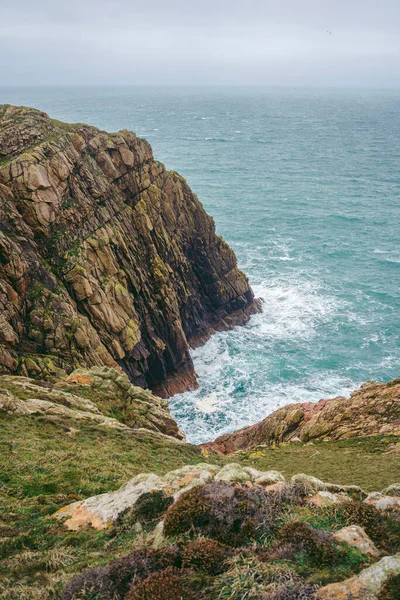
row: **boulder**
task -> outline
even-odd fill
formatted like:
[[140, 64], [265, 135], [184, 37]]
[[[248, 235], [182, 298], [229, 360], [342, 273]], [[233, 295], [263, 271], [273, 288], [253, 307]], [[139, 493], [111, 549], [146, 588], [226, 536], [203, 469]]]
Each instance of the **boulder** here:
[[363, 571], [358, 575], [342, 582], [331, 584], [319, 589], [316, 594], [316, 600], [379, 600], [379, 595], [385, 583], [389, 578], [400, 574], [400, 553], [393, 556], [388, 556], [383, 558], [378, 562]]
[[251, 476], [240, 464], [236, 463], [229, 463], [220, 470], [215, 477], [215, 481], [222, 481], [226, 483], [234, 483], [232, 482], [245, 483], [251, 480]]
[[396, 483], [389, 486], [382, 491], [382, 495], [393, 496], [400, 496], [400, 483]]
[[395, 510], [400, 510], [400, 497], [393, 495], [384, 495], [378, 492], [370, 493], [364, 501], [367, 504], [371, 505], [380, 510], [386, 511]]
[[372, 541], [361, 527], [356, 525], [351, 525], [333, 533], [331, 537], [340, 542], [344, 542], [355, 548], [364, 554], [377, 558], [381, 557], [381, 552], [376, 547]]
[[344, 493], [334, 494], [332, 492], [321, 490], [315, 494], [315, 495], [308, 499], [308, 503], [316, 506], [327, 507], [342, 504], [345, 502], [350, 502], [351, 498]]

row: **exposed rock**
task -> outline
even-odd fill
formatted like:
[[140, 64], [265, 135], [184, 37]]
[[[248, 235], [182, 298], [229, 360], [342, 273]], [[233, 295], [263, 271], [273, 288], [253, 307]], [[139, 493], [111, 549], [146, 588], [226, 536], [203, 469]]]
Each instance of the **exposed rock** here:
[[231, 434], [221, 435], [215, 441], [202, 446], [224, 453], [230, 453], [251, 448], [260, 445], [287, 442], [318, 440], [335, 440], [374, 435], [400, 435], [400, 378], [386, 384], [369, 382], [364, 384], [347, 399], [342, 397], [311, 403], [292, 404], [279, 409], [257, 424], [243, 428]]
[[326, 483], [325, 482], [326, 490], [335, 493], [343, 493], [356, 500], [360, 500], [361, 501], [365, 499], [368, 495], [362, 488], [356, 485], [345, 485]]
[[218, 473], [215, 478], [216, 481], [222, 481], [226, 483], [231, 483], [236, 482], [245, 483], [251, 479], [251, 474], [242, 468], [241, 464], [235, 463], [231, 463], [224, 466]]
[[66, 520], [64, 524], [68, 529], [75, 530], [88, 526], [98, 529], [104, 529], [111, 525], [118, 517], [125, 510], [134, 506], [142, 494], [158, 490], [162, 490], [165, 494], [179, 497], [180, 493], [196, 485], [201, 485], [211, 481], [220, 468], [206, 463], [201, 463], [194, 466], [187, 466], [168, 473], [164, 476], [160, 477], [152, 473], [144, 473], [136, 476], [117, 490], [89, 498], [82, 502], [76, 502], [59, 510], [55, 516], [59, 519]]
[[110, 134], [86, 125], [67, 125], [51, 119], [38, 110], [0, 105], [0, 372], [49, 378], [60, 367], [69, 373], [77, 367], [105, 366], [123, 369], [135, 385], [155, 389], [159, 395], [166, 396], [196, 385], [196, 378], [189, 352], [190, 345], [196, 345], [214, 331], [244, 323], [252, 313], [260, 309], [244, 275], [238, 269], [233, 251], [215, 232], [214, 223], [182, 177], [154, 160], [149, 143], [126, 131]]
[[244, 470], [252, 474], [254, 481], [257, 485], [268, 486], [276, 484], [285, 484], [285, 478], [280, 472], [272, 470], [263, 472], [257, 471], [256, 469], [252, 469], [248, 467], [245, 467]]
[[384, 495], [378, 492], [373, 492], [367, 496], [367, 498], [363, 501], [367, 504], [373, 505], [377, 509], [385, 511], [394, 510], [400, 510], [400, 497], [396, 496]]
[[300, 482], [306, 485], [306, 487], [315, 492], [320, 491], [326, 490], [326, 484], [322, 481], [315, 477], [303, 473], [292, 476], [292, 482]]
[[340, 542], [344, 542], [357, 549], [362, 553], [378, 559], [381, 555], [381, 552], [376, 547], [372, 541], [365, 532], [362, 527], [355, 525], [351, 525], [333, 533], [331, 537]]
[[[89, 525], [97, 529], [104, 529], [111, 525], [123, 511], [134, 506], [141, 495], [145, 493], [161, 490], [168, 496], [172, 496], [175, 501], [185, 492], [196, 486], [202, 486], [213, 481], [226, 483], [241, 487], [248, 487], [259, 486], [270, 492], [282, 490], [285, 486], [285, 480], [282, 474], [276, 471], [261, 472], [249, 467], [243, 467], [237, 463], [231, 463], [222, 467], [207, 463], [200, 463], [196, 465], [188, 465], [159, 477], [153, 474], [144, 473], [135, 477], [117, 490], [89, 498], [81, 502], [76, 502], [63, 508], [56, 513], [56, 517], [65, 521], [65, 526], [70, 529], [78, 529]], [[319, 491], [321, 503], [313, 503], [326, 506], [351, 501], [351, 498], [344, 493], [334, 495], [329, 492]], [[292, 477], [292, 483], [302, 482], [309, 486], [311, 491], [328, 485], [317, 479], [303, 474]]]
[[393, 496], [400, 496], [400, 483], [397, 483], [393, 484], [384, 489], [381, 493], [384, 495]]
[[400, 554], [395, 555], [382, 558], [379, 562], [364, 570], [358, 575], [339, 583], [334, 583], [319, 589], [316, 594], [317, 600], [378, 600], [378, 596], [386, 581], [392, 576], [400, 574]]
[[325, 507], [343, 504], [343, 502], [349, 502], [351, 499], [347, 495], [342, 493], [336, 494], [332, 493], [328, 491], [322, 491], [324, 490], [318, 492], [308, 500], [309, 504]]
[[[104, 367], [94, 367], [89, 370], [77, 369], [69, 377], [65, 376], [52, 384], [20, 376], [0, 376], [0, 407], [8, 413], [20, 416], [39, 414], [45, 417], [61, 417], [75, 421], [91, 421], [96, 424], [125, 430], [142, 428], [184, 440], [184, 436], [169, 413], [168, 401], [155, 396], [149, 391], [132, 385], [125, 374], [112, 368]], [[112, 416], [118, 414], [118, 419]]]

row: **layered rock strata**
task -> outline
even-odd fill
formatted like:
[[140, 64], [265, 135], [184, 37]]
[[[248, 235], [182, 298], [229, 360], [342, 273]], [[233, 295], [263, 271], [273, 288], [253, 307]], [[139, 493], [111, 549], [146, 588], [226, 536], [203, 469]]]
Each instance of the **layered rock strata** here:
[[234, 253], [222, 238], [216, 235], [214, 223], [184, 179], [155, 160], [148, 142], [126, 130], [111, 134], [83, 124], [69, 125], [50, 119], [45, 113], [32, 109], [3, 105], [0, 109], [0, 372], [47, 376], [59, 367], [69, 372], [77, 367], [106, 366], [123, 368], [133, 384], [154, 389], [159, 395], [166, 396], [195, 385], [195, 375], [188, 349], [214, 331], [243, 323], [259, 308], [244, 274], [238, 269]]

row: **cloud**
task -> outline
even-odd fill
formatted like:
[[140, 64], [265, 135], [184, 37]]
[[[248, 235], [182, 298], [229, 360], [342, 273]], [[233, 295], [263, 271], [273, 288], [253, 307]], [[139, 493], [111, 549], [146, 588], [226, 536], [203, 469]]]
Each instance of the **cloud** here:
[[190, 84], [329, 85], [400, 86], [400, 3], [393, 0], [372, 1], [314, 0], [272, 0], [202, 0], [139, 1], [133, 0], [75, 0], [46, 2], [21, 0], [3, 7], [0, 27], [0, 64], [2, 85], [45, 84], [127, 84], [150, 83]]

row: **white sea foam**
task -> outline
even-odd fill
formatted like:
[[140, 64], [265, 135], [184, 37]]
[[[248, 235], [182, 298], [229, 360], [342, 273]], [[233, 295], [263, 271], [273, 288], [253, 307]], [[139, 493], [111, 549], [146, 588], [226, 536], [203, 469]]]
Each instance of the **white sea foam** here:
[[205, 413], [210, 413], [215, 412], [216, 409], [219, 401], [216, 393], [214, 392], [209, 396], [205, 398], [200, 398], [196, 400], [196, 408], [201, 411]]

